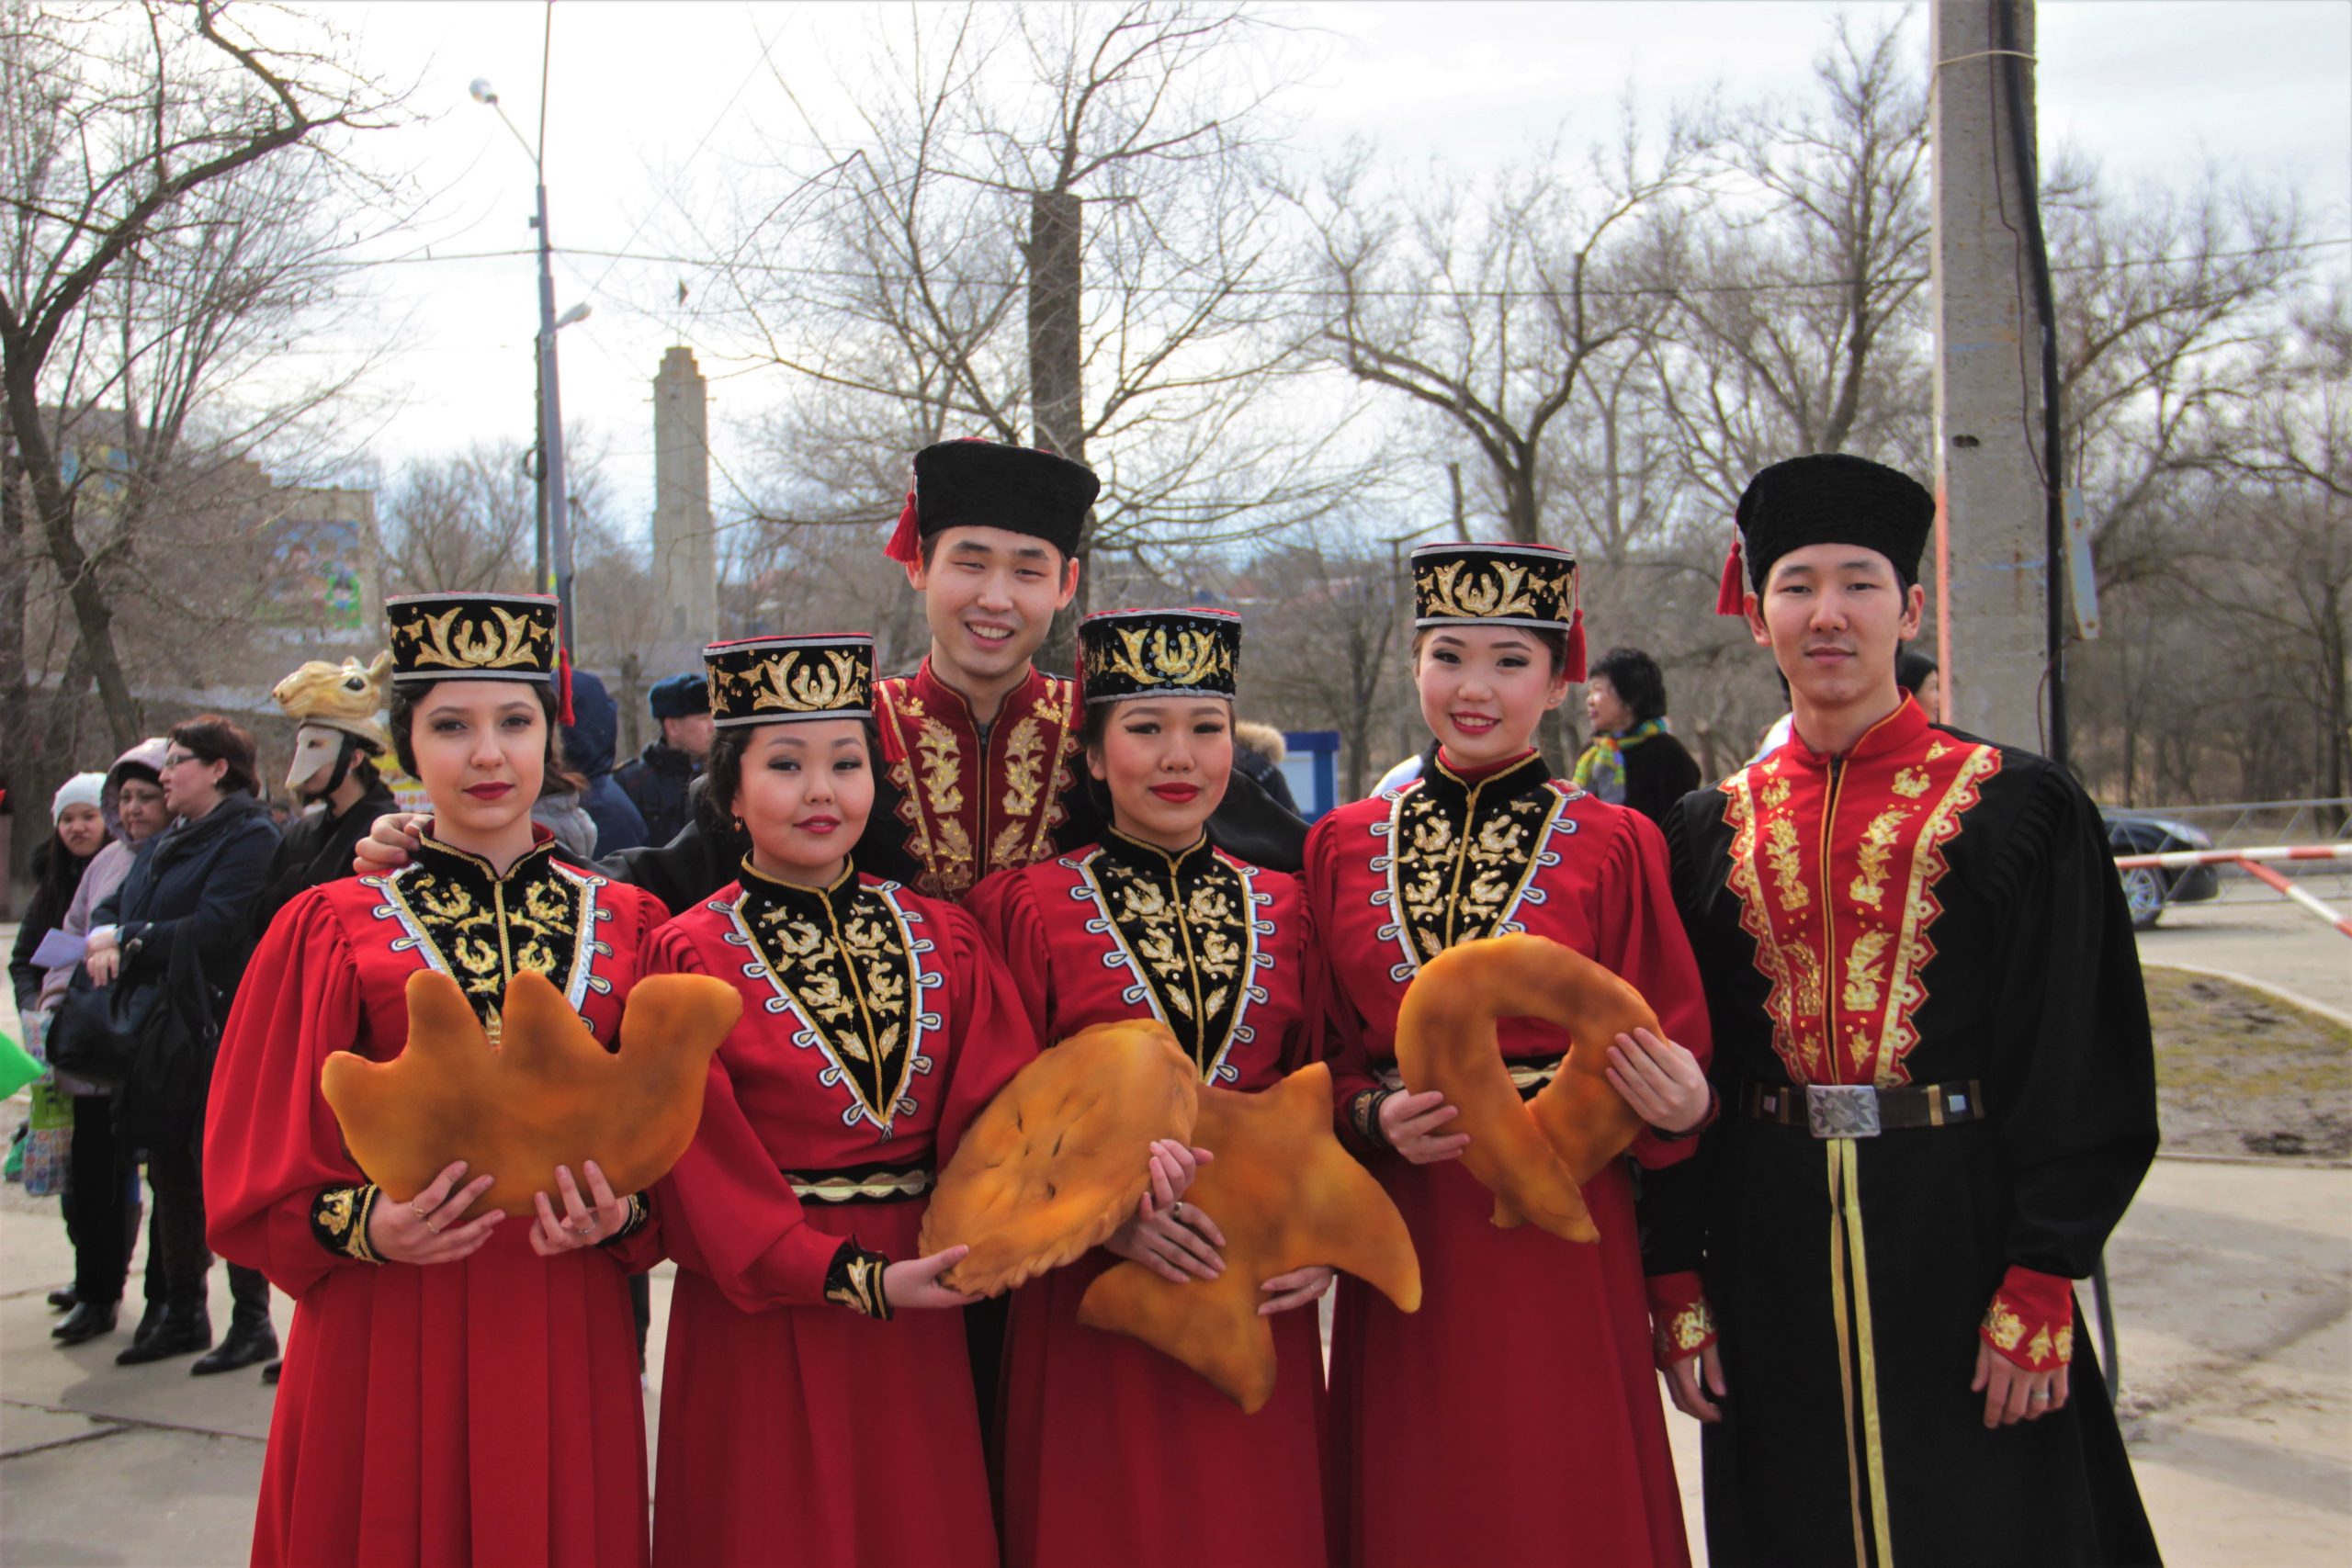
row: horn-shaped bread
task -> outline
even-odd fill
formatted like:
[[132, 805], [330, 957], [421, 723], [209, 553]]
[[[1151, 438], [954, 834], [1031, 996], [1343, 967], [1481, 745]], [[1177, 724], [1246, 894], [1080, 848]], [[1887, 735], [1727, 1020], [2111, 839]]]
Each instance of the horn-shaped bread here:
[[1328, 1066], [1315, 1063], [1260, 1094], [1204, 1088], [1192, 1141], [1214, 1153], [1185, 1196], [1214, 1219], [1227, 1238], [1222, 1275], [1176, 1285], [1132, 1261], [1117, 1264], [1092, 1281], [1080, 1305], [1080, 1325], [1129, 1334], [1198, 1371], [1248, 1414], [1262, 1408], [1276, 1385], [1277, 1361], [1272, 1320], [1258, 1314], [1264, 1280], [1309, 1264], [1329, 1264], [1367, 1280], [1407, 1313], [1418, 1310], [1422, 1293], [1418, 1260], [1406, 1224], [1378, 1181], [1340, 1145], [1332, 1132], [1330, 1076]]
[[517, 1217], [533, 1214], [536, 1192], [557, 1194], [556, 1168], [568, 1165], [580, 1181], [582, 1162], [595, 1159], [616, 1195], [642, 1191], [668, 1173], [690, 1145], [699, 1122], [710, 1057], [738, 1019], [742, 1002], [733, 987], [702, 976], [653, 976], [639, 980], [627, 998], [616, 1054], [607, 1052], [551, 983], [534, 970], [516, 973], [504, 994], [499, 1043], [493, 1048], [456, 980], [435, 970], [419, 970], [407, 980], [408, 1037], [402, 1054], [388, 1063], [336, 1052], [323, 1065], [321, 1087], [359, 1168], [393, 1201], [406, 1202], [456, 1159], [497, 1179], [466, 1217], [498, 1210]]
[[968, 1294], [992, 1295], [1074, 1259], [1102, 1241], [1134, 1213], [1148, 1179], [1149, 1145], [1154, 1140], [1192, 1136], [1199, 1093], [1193, 1065], [1165, 1026], [1146, 1019], [1093, 1026], [1064, 1040], [1023, 1067], [973, 1122], [942, 1175], [924, 1220], [917, 1247], [925, 1257], [959, 1243], [972, 1249], [941, 1281]]
[[[1506, 1228], [1526, 1222], [1569, 1241], [1590, 1242], [1599, 1236], [1577, 1187], [1626, 1148], [1640, 1131], [1640, 1118], [1606, 1080], [1607, 1050], [1617, 1033], [1658, 1027], [1654, 1014], [1632, 987], [1600, 964], [1547, 938], [1520, 934], [1465, 942], [1426, 963], [1408, 987], [1400, 1010], [1396, 1049], [1401, 1077], [1410, 1091], [1440, 1090], [1461, 1112], [1443, 1131], [1469, 1134], [1462, 1163], [1497, 1199], [1492, 1223]], [[1496, 1021], [1514, 1017], [1534, 1018], [1560, 1027], [1572, 1038], [1567, 1060], [1531, 1105], [1521, 1101], [1499, 1054]]]

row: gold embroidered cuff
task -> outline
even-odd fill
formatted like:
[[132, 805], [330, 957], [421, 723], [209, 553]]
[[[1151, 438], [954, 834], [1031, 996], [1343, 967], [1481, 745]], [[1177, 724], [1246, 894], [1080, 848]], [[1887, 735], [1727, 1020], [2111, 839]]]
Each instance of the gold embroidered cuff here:
[[315, 1196], [309, 1214], [313, 1235], [324, 1249], [336, 1256], [376, 1265], [384, 1260], [372, 1250], [368, 1237], [368, 1220], [381, 1190], [372, 1183], [357, 1186], [323, 1189]]
[[888, 1322], [893, 1314], [884, 1287], [884, 1272], [889, 1261], [884, 1255], [861, 1248], [854, 1240], [844, 1242], [835, 1254], [825, 1278], [824, 1297], [868, 1318]]
[[1719, 1331], [1696, 1271], [1650, 1277], [1645, 1282], [1653, 1326], [1655, 1365], [1661, 1371], [1696, 1355], [1716, 1341]]
[[1987, 1346], [2013, 1363], [2030, 1371], [2045, 1371], [2070, 1363], [2073, 1342], [2073, 1281], [2013, 1265], [1992, 1298], [1979, 1329]]
[[1375, 1087], [1359, 1091], [1348, 1102], [1349, 1120], [1358, 1135], [1374, 1147], [1388, 1148], [1393, 1146], [1380, 1125], [1379, 1115], [1381, 1105], [1392, 1095], [1402, 1091], [1398, 1089]]
[[627, 1213], [622, 1224], [611, 1235], [601, 1239], [598, 1246], [609, 1246], [629, 1237], [644, 1228], [650, 1221], [650, 1202], [642, 1193], [633, 1193], [626, 1200]]

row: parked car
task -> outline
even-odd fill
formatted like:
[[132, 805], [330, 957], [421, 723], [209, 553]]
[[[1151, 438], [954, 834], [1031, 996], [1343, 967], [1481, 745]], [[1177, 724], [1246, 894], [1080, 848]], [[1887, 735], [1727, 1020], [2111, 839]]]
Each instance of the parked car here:
[[[2200, 865], [2173, 868], [2136, 867], [2124, 870], [2120, 874], [2134, 929], [2153, 928], [2170, 903], [2212, 899], [2218, 895], [2219, 879], [2216, 866]], [[2101, 807], [2111, 852], [2119, 856], [2211, 849], [2211, 836], [2192, 825], [2178, 820], [2122, 808]]]

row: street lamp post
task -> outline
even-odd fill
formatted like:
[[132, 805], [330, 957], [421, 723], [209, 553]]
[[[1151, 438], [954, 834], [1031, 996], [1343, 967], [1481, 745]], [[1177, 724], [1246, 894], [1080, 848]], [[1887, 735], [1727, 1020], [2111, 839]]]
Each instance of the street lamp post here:
[[573, 598], [573, 558], [557, 353], [557, 334], [560, 328], [587, 316], [590, 307], [579, 304], [559, 317], [556, 313], [543, 151], [526, 141], [501, 107], [498, 96], [486, 79], [476, 79], [469, 87], [475, 100], [493, 109], [533, 161], [536, 177], [536, 214], [533, 222], [537, 234], [539, 329], [537, 342], [539, 392], [539, 471], [559, 610], [560, 641], [569, 652], [576, 637]]

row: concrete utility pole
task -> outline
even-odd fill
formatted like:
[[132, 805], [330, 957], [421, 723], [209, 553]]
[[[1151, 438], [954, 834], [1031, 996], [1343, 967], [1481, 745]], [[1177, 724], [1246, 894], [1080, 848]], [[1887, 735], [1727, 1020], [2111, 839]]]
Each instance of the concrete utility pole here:
[[[2045, 750], [2041, 702], [2046, 661], [2049, 584], [2045, 573], [2045, 490], [2038, 461], [2042, 424], [2041, 335], [2018, 167], [2033, 167], [2033, 147], [2018, 148], [2011, 132], [2000, 12], [2015, 6], [2014, 51], [2024, 55], [2029, 95], [2035, 29], [2032, 0], [1934, 0], [1931, 29], [1931, 135], [1934, 182], [1935, 439], [1949, 551], [1935, 589], [1948, 724], [1996, 741]], [[2030, 97], [2024, 121], [2034, 123]]]

